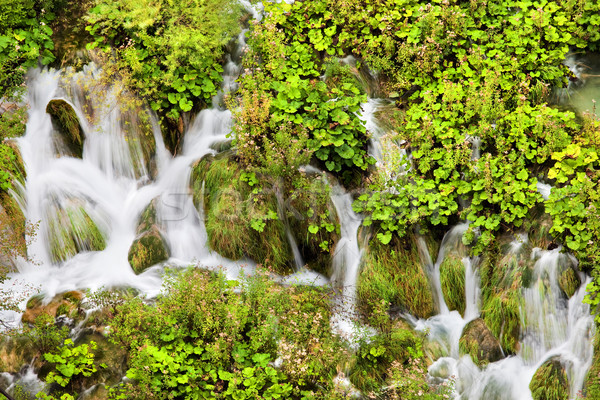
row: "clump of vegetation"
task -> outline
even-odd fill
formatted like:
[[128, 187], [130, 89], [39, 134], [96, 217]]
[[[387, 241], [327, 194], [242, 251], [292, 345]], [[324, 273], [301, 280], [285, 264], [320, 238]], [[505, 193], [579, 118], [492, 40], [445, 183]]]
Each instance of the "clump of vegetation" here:
[[372, 240], [364, 258], [362, 270], [358, 280], [357, 295], [359, 306], [367, 315], [372, 313], [374, 305], [382, 301], [387, 302], [394, 309], [408, 312], [420, 318], [427, 318], [435, 312], [435, 305], [430, 284], [424, 270], [414, 241], [402, 240], [394, 240], [391, 249], [376, 240]]
[[221, 255], [236, 260], [246, 257], [282, 273], [289, 272], [293, 258], [289, 244], [285, 234], [285, 227], [278, 208], [277, 187], [271, 189], [265, 184], [260, 186], [255, 175], [244, 172], [234, 158], [226, 154], [213, 158], [204, 158], [194, 168], [195, 202], [197, 206], [204, 205], [205, 224], [210, 246]]
[[446, 256], [440, 266], [440, 277], [442, 292], [449, 310], [457, 310], [462, 316], [464, 314], [466, 306], [465, 285], [465, 266], [461, 259], [451, 256]]
[[534, 400], [565, 400], [569, 398], [569, 386], [566, 372], [564, 368], [561, 364], [560, 359], [556, 358], [552, 358], [540, 366], [534, 375], [529, 386]]
[[[158, 298], [155, 306], [146, 305], [136, 299], [117, 307], [119, 311], [111, 324], [113, 328], [112, 338], [130, 350], [129, 370], [127, 374], [133, 381], [113, 391], [111, 398], [151, 398], [165, 392], [185, 396], [217, 396], [221, 398], [253, 398], [257, 396], [267, 399], [286, 398], [320, 398], [333, 389], [331, 381], [337, 364], [347, 354], [341, 341], [331, 333], [329, 323], [331, 312], [329, 307], [330, 293], [323, 289], [298, 287], [282, 288], [260, 275], [238, 282], [226, 281], [223, 276], [196, 269], [176, 273], [167, 283], [165, 295]], [[281, 368], [275, 368], [273, 362], [279, 356], [282, 361]], [[234, 290], [240, 283], [243, 290]]]

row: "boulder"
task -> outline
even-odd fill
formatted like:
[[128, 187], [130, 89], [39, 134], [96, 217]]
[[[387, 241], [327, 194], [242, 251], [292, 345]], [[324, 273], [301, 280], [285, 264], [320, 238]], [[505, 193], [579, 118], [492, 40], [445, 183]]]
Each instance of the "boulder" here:
[[489, 363], [497, 361], [504, 358], [500, 344], [498, 340], [492, 333], [485, 323], [483, 319], [477, 318], [466, 325], [463, 330], [459, 343], [459, 348], [461, 355], [466, 354], [470, 355], [472, 359], [478, 366], [482, 367]]
[[169, 250], [165, 240], [156, 226], [153, 226], [144, 232], [135, 239], [129, 250], [128, 256], [128, 260], [135, 273], [138, 274], [150, 267], [169, 258]]
[[46, 304], [44, 304], [42, 296], [38, 295], [34, 296], [27, 301], [26, 310], [22, 316], [22, 322], [25, 323], [33, 324], [38, 316], [45, 314], [55, 318], [64, 315], [70, 318], [76, 318], [83, 314], [81, 307], [81, 301], [83, 298], [83, 293], [79, 291], [71, 291], [67, 292], [61, 293], [53, 297], [51, 301]]
[[559, 286], [566, 296], [568, 298], [572, 297], [577, 290], [581, 284], [581, 280], [573, 268], [568, 267], [560, 274], [559, 279]]
[[74, 157], [82, 158], [84, 138], [84, 134], [79, 120], [75, 111], [70, 104], [63, 100], [51, 100], [46, 107], [46, 112], [51, 115], [52, 122], [56, 130]]

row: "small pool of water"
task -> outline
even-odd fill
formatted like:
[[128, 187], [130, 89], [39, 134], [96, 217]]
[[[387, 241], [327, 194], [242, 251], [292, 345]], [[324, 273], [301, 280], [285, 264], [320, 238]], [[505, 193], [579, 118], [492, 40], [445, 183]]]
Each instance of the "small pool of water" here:
[[570, 92], [568, 101], [577, 111], [591, 113], [600, 116], [600, 54], [594, 54], [592, 55], [587, 55], [576, 61], [578, 73], [580, 80], [580, 85]]

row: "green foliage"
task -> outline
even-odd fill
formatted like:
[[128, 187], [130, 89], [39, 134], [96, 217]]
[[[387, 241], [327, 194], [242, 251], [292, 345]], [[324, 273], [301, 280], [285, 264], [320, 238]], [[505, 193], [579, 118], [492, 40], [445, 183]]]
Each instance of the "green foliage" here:
[[[295, 287], [284, 289], [275, 285], [264, 275], [246, 279], [242, 282], [228, 281], [222, 276], [195, 269], [174, 274], [167, 282], [165, 294], [158, 298], [155, 306], [147, 306], [137, 299], [121, 305], [111, 325], [113, 329], [112, 338], [130, 350], [130, 368], [127, 375], [136, 381], [113, 391], [111, 398], [145, 399], [150, 398], [165, 398], [169, 395], [185, 398], [234, 399], [261, 398], [269, 399], [302, 398], [302, 392], [313, 390], [319, 393], [330, 384], [337, 363], [344, 354], [340, 341], [331, 334], [329, 326], [329, 293], [321, 289]], [[282, 361], [281, 369], [275, 369], [272, 364], [277, 353]], [[235, 289], [240, 284], [242, 291]]]
[[0, 0], [0, 99], [12, 98], [17, 97], [22, 91], [23, 80], [26, 70], [31, 67], [37, 66], [39, 60], [43, 65], [47, 65], [55, 59], [51, 51], [54, 47], [51, 37], [52, 31], [48, 25], [54, 18], [54, 14], [48, 9], [43, 8], [47, 2], [32, 0]]
[[580, 129], [572, 113], [559, 111], [544, 104], [547, 85], [563, 86], [569, 74], [562, 63], [569, 46], [597, 48], [598, 5], [589, 3], [495, 1], [480, 5], [473, 2], [436, 2], [425, 5], [415, 1], [390, 2], [376, 5], [370, 1], [353, 0], [332, 7], [336, 21], [341, 20], [340, 42], [385, 75], [388, 94], [401, 99], [402, 105], [407, 108], [404, 119], [398, 127], [398, 138], [408, 141], [413, 167], [398, 180], [374, 185], [372, 193], [363, 194], [355, 205], [356, 210], [369, 213], [366, 224], [375, 223], [383, 230], [378, 236], [385, 244], [394, 235], [403, 236], [412, 225], [448, 225], [460, 218], [472, 222], [464, 237], [465, 243], [475, 244], [476, 253], [491, 244], [499, 231], [521, 227], [529, 210], [543, 201], [536, 189], [537, 179], [545, 175], [551, 155], [564, 150]]
[[44, 354], [45, 360], [54, 364], [56, 371], [51, 371], [46, 378], [46, 383], [51, 383], [55, 382], [62, 387], [66, 387], [74, 377], [80, 375], [88, 377], [97, 371], [97, 367], [94, 363], [94, 355], [91, 351], [95, 350], [97, 346], [95, 342], [92, 341], [89, 346], [85, 343], [76, 347], [71, 339], [66, 339], [63, 345], [57, 354], [48, 353]]
[[238, 6], [236, 2], [215, 0], [203, 1], [193, 0], [175, 1], [171, 0], [149, 1], [120, 0], [116, 1], [98, 0], [88, 14], [88, 30], [95, 40], [88, 48], [98, 47], [108, 54], [114, 52], [116, 68], [130, 86], [150, 102], [151, 108], [174, 120], [178, 119], [181, 113], [188, 112], [196, 105], [208, 102], [216, 93], [221, 80], [223, 47], [237, 34]]
[[[240, 88], [242, 103], [250, 104], [249, 98], [266, 106], [262, 118], [237, 117], [236, 140], [238, 149], [269, 149], [274, 142], [277, 148], [277, 134], [280, 126], [286, 127], [296, 134], [301, 142], [308, 140], [306, 148], [330, 171], [339, 173], [366, 169], [373, 161], [366, 152], [367, 137], [365, 128], [355, 113], [360, 110], [360, 104], [366, 100], [355, 78], [348, 72], [348, 68], [340, 66], [338, 61], [333, 61], [321, 56], [324, 51], [330, 55], [337, 54], [332, 38], [336, 31], [335, 26], [330, 25], [332, 17], [325, 1], [316, 2], [272, 3], [265, 5], [267, 14], [264, 22], [254, 26], [250, 42], [251, 52], [245, 59], [246, 73], [240, 79]], [[248, 165], [261, 162], [250, 155], [245, 160]], [[324, 81], [319, 78], [324, 74], [328, 77]], [[277, 152], [283, 153], [285, 147]], [[291, 161], [295, 157], [287, 157]]]
[[36, 317], [32, 326], [24, 326], [22, 332], [18, 333], [27, 338], [36, 350], [42, 355], [46, 353], [54, 352], [63, 342], [68, 337], [69, 330], [66, 326], [60, 327], [55, 324], [55, 318], [47, 313], [42, 313]]

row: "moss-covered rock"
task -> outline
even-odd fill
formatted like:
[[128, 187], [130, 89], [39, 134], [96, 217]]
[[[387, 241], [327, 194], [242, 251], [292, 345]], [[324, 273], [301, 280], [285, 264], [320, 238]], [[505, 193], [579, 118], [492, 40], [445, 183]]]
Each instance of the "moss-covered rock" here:
[[569, 385], [566, 372], [558, 357], [553, 357], [543, 363], [534, 374], [529, 386], [534, 400], [567, 400], [569, 397]]
[[23, 159], [20, 150], [19, 146], [15, 140], [7, 140], [2, 144], [9, 148], [15, 156], [13, 162], [13, 180], [19, 181], [24, 186], [26, 175], [26, 171]]
[[54, 126], [60, 136], [71, 152], [73, 156], [80, 158], [82, 157], [84, 138], [85, 140], [84, 133], [76, 113], [69, 103], [63, 100], [51, 100], [46, 107], [46, 111], [51, 117]]
[[447, 255], [444, 259], [440, 266], [440, 281], [443, 295], [449, 310], [457, 310], [462, 315], [464, 315], [466, 305], [465, 286], [465, 266], [461, 259], [454, 255]]
[[518, 351], [520, 334], [522, 327], [520, 311], [523, 300], [520, 288], [529, 286], [534, 263], [530, 256], [530, 250], [527, 246], [516, 251], [512, 248], [513, 238], [496, 248], [487, 251], [482, 257], [479, 269], [481, 280], [482, 300], [481, 317], [495, 337], [499, 338], [500, 343], [505, 353], [514, 354]]
[[481, 367], [491, 362], [494, 362], [504, 358], [500, 344], [497, 338], [492, 333], [481, 318], [470, 321], [464, 328], [459, 343], [459, 348], [461, 355], [466, 354], [470, 355], [474, 362]]
[[600, 334], [596, 334], [594, 338], [594, 342], [593, 359], [592, 364], [588, 372], [586, 377], [584, 389], [584, 393], [588, 399], [600, 399]]
[[47, 212], [48, 217], [47, 224], [47, 235], [50, 246], [50, 254], [52, 262], [57, 263], [64, 262], [78, 253], [86, 251], [102, 251], [106, 246], [106, 242], [105, 235], [94, 221], [80, 202], [75, 200], [71, 200], [62, 205], [52, 205]]
[[157, 223], [157, 215], [156, 206], [159, 199], [155, 197], [150, 203], [142, 212], [139, 218], [138, 225], [136, 229], [136, 235], [140, 235], [147, 231], [152, 229]]
[[212, 249], [225, 257], [235, 260], [248, 257], [260, 264], [273, 268], [276, 272], [284, 274], [292, 271], [293, 257], [289, 243], [285, 233], [285, 226], [278, 214], [278, 205], [275, 190], [269, 189], [266, 182], [261, 182], [262, 188], [254, 192], [247, 182], [241, 179], [242, 169], [229, 153], [223, 153], [215, 157], [205, 157], [194, 165], [190, 185], [193, 192], [194, 204], [204, 216], [209, 245]]
[[129, 249], [128, 260], [134, 271], [138, 274], [150, 267], [169, 258], [169, 254], [168, 247], [164, 238], [156, 226], [154, 226], [144, 232], [136, 238]]
[[74, 319], [83, 315], [83, 312], [81, 308], [81, 301], [83, 298], [83, 293], [78, 291], [71, 291], [58, 294], [48, 303], [44, 304], [42, 296], [34, 296], [28, 300], [25, 311], [22, 316], [22, 322], [33, 324], [39, 315], [46, 314], [54, 318], [63, 315], [67, 316]]
[[559, 277], [559, 285], [562, 290], [568, 299], [574, 294], [581, 284], [581, 280], [573, 268], [568, 267], [563, 271]]
[[432, 316], [436, 311], [430, 283], [423, 268], [416, 244], [415, 238], [411, 236], [403, 240], [395, 239], [387, 245], [383, 245], [376, 239], [371, 240], [369, 247], [365, 252], [362, 269], [358, 280], [357, 293], [359, 307], [366, 313], [370, 313], [375, 303], [385, 300], [394, 308], [408, 312], [420, 318], [426, 318]]

